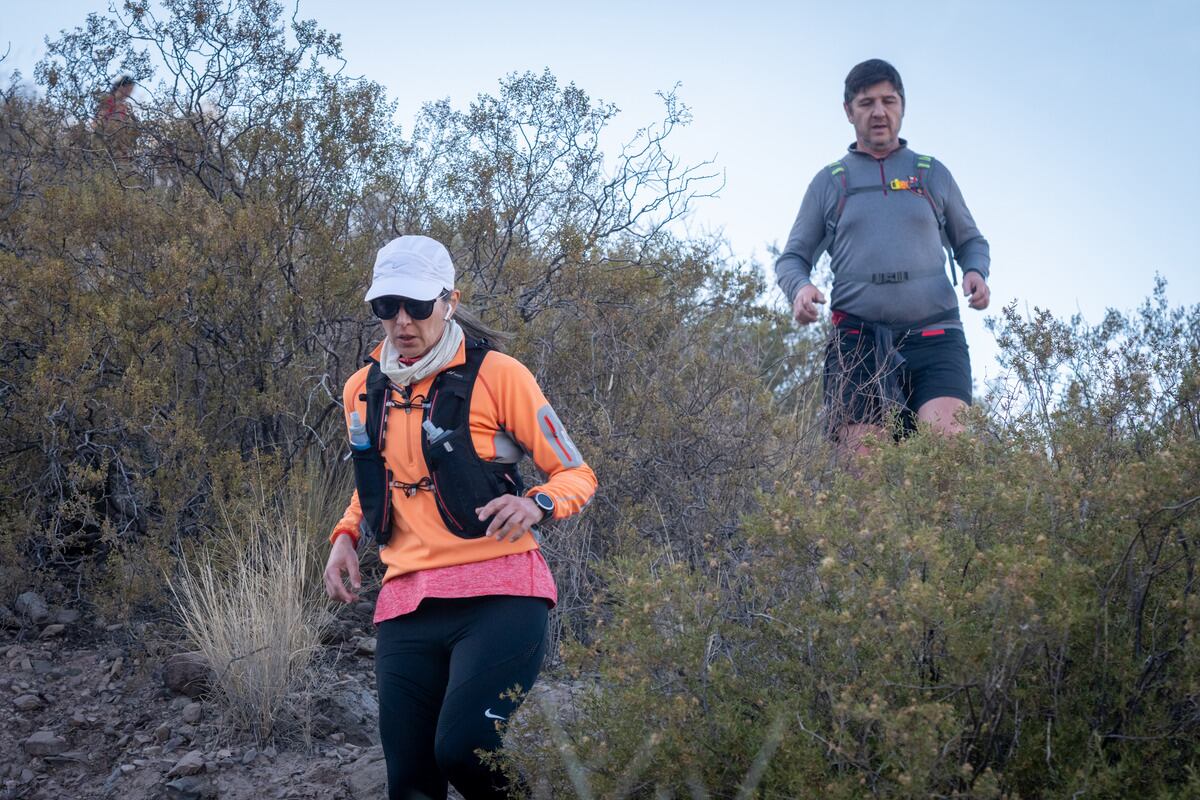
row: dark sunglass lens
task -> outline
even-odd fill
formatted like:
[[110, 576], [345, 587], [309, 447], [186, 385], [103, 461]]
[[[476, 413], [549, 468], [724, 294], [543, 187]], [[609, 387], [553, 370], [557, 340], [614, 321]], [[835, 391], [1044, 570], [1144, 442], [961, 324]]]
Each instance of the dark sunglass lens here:
[[419, 321], [427, 319], [431, 316], [437, 299], [421, 301], [399, 296], [389, 295], [371, 299], [370, 304], [374, 315], [381, 320], [390, 320], [396, 317], [402, 307], [411, 319]]
[[383, 296], [371, 300], [370, 304], [374, 315], [381, 320], [389, 320], [394, 318], [398, 314], [401, 304], [401, 298], [396, 296]]
[[413, 320], [424, 320], [428, 318], [432, 315], [436, 300], [419, 301], [406, 298], [404, 302], [406, 312]]

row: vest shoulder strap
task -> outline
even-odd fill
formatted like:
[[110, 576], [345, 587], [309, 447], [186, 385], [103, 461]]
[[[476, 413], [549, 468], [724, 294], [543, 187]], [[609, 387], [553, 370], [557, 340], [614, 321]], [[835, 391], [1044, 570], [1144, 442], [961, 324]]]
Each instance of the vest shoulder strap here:
[[467, 338], [465, 350], [466, 359], [464, 364], [439, 372], [430, 389], [429, 405], [426, 416], [435, 426], [448, 430], [453, 430], [466, 421], [469, 411], [469, 403], [479, 370], [488, 352], [492, 349], [487, 340]]
[[[440, 372], [435, 379], [430, 391], [430, 398], [423, 398], [426, 410], [439, 390], [448, 390], [465, 400], [469, 400], [472, 386], [484, 357], [489, 350], [493, 349], [487, 340], [466, 337], [466, 364]], [[367, 403], [367, 430], [373, 445], [380, 450], [380, 434], [383, 428], [383, 413], [389, 398], [389, 389], [391, 382], [376, 359], [369, 357], [365, 360], [369, 367], [364, 393], [359, 397]], [[458, 410], [458, 404], [447, 403], [446, 413], [439, 413], [438, 417], [454, 423]]]
[[383, 419], [383, 411], [388, 394], [389, 380], [382, 370], [378, 361], [373, 358], [367, 358], [369, 368], [365, 385], [365, 392], [359, 398], [366, 401], [366, 428], [372, 444], [376, 449], [380, 448], [380, 435]]
[[842, 158], [827, 165], [826, 170], [838, 191], [838, 200], [832, 221], [827, 220], [824, 236], [813, 252], [810, 267], [815, 267], [823, 254], [829, 250], [836, 234], [836, 226], [842, 214], [848, 194], [846, 174], [846, 166]]
[[953, 285], [957, 287], [957, 274], [953, 251], [953, 247], [946, 229], [946, 220], [943, 211], [939, 208], [929, 185], [928, 178], [935, 161], [932, 156], [914, 153], [914, 173], [917, 179], [917, 191], [926, 198], [935, 217], [942, 246], [946, 253]]

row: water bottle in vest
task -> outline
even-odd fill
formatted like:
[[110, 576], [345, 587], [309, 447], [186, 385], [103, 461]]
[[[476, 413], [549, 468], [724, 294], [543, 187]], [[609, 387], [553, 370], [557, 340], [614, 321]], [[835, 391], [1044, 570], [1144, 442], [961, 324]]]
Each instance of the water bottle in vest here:
[[348, 428], [350, 446], [352, 450], [367, 450], [371, 448], [371, 442], [364, 423], [362, 421], [357, 411], [352, 411]]

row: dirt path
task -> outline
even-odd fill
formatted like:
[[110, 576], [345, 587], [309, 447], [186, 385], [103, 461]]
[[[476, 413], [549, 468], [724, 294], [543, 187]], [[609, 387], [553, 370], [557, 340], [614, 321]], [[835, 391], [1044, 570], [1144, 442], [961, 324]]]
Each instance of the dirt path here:
[[307, 742], [299, 729], [270, 743], [259, 743], [224, 727], [217, 707], [203, 696], [189, 697], [166, 686], [166, 663], [181, 647], [168, 626], [145, 623], [105, 626], [69, 609], [46, 610], [36, 622], [26, 614], [6, 615], [0, 634], [0, 763], [0, 800], [32, 798], [120, 798], [126, 800], [213, 798], [327, 798], [335, 800], [384, 796], [384, 765], [375, 737], [377, 708], [372, 673], [369, 606], [341, 610], [318, 660], [318, 686], [293, 700], [307, 711]]

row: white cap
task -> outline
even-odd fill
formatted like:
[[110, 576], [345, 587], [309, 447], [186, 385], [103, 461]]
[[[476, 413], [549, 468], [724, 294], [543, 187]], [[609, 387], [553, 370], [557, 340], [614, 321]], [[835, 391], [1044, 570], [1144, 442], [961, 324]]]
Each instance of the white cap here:
[[364, 299], [369, 301], [375, 298], [390, 295], [397, 295], [417, 300], [434, 300], [445, 290], [454, 289], [454, 267], [448, 252], [443, 245], [430, 237], [419, 235], [407, 235], [391, 240], [378, 251], [374, 266], [372, 283]]

